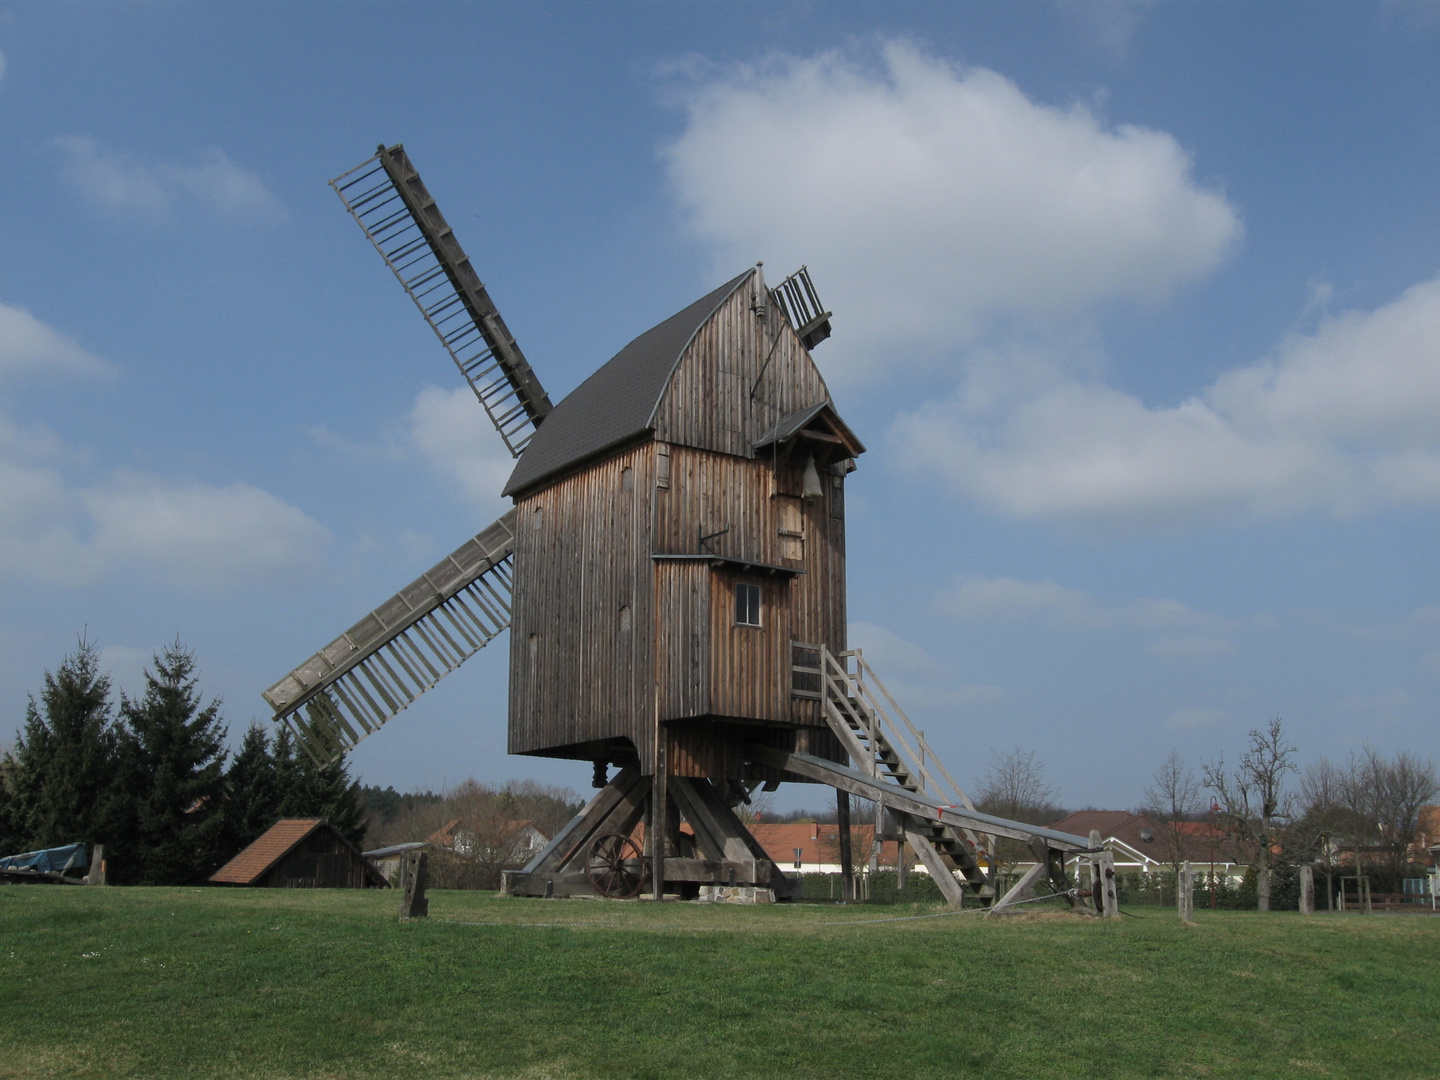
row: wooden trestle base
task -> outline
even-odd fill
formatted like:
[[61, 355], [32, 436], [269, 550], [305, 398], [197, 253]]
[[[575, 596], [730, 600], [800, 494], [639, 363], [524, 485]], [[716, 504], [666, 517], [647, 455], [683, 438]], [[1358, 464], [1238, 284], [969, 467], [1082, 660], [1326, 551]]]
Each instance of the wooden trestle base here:
[[[669, 776], [663, 785], [665, 804], [656, 827], [654, 778], [630, 765], [607, 782], [590, 801], [523, 870], [503, 873], [501, 895], [539, 897], [592, 896], [622, 899], [645, 895], [673, 895], [694, 899], [704, 893], [731, 900], [760, 902], [798, 898], [800, 883], [784, 874], [736, 815], [726, 794], [709, 779]], [[656, 890], [653, 869], [656, 842], [664, 843], [663, 882]], [[630, 838], [644, 820], [644, 850]], [[693, 836], [682, 835], [678, 830], [682, 819], [692, 827]]]

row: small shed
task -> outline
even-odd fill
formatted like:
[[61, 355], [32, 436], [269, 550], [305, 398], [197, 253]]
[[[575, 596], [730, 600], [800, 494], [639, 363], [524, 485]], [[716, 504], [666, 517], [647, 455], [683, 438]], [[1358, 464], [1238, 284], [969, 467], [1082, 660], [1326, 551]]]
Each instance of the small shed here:
[[386, 888], [389, 884], [360, 851], [324, 819], [282, 819], [209, 878], [211, 883], [255, 887], [314, 888]]

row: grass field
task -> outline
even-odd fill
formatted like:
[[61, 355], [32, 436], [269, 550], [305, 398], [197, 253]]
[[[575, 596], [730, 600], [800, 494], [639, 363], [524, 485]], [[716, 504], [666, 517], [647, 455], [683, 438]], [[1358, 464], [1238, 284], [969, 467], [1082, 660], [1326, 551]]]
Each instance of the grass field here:
[[1440, 917], [1202, 913], [1190, 928], [1159, 909], [1111, 923], [1062, 913], [882, 920], [936, 912], [935, 908], [780, 905], [765, 907], [500, 899], [484, 893], [432, 893], [431, 919], [399, 924], [395, 893], [266, 890], [112, 889], [0, 887], [0, 1077], [507, 1077], [531, 1078], [882, 1077], [1133, 1077], [1440, 1076]]

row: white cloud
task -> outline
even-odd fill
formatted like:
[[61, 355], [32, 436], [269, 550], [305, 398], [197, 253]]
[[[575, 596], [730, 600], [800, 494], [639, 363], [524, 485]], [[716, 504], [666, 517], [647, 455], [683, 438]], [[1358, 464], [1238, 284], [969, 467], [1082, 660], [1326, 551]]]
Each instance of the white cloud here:
[[125, 211], [149, 217], [162, 217], [181, 204], [197, 204], [226, 216], [271, 221], [282, 216], [280, 203], [257, 175], [232, 161], [221, 149], [212, 147], [198, 154], [190, 163], [148, 161], [132, 153], [108, 148], [86, 135], [66, 135], [53, 140], [61, 157], [63, 179], [89, 203], [107, 211]]
[[93, 549], [107, 563], [139, 562], [147, 565], [172, 584], [208, 592], [260, 581], [270, 583], [295, 579], [320, 571], [331, 539], [327, 531], [302, 511], [267, 492], [239, 482], [222, 487], [192, 482], [174, 483], [143, 474], [129, 474], [80, 494], [94, 524]]
[[1165, 725], [1168, 729], [1177, 731], [1202, 729], [1217, 726], [1225, 721], [1227, 714], [1219, 709], [1187, 708], [1176, 711], [1168, 718]]
[[1059, 10], [1085, 29], [1103, 51], [1118, 59], [1126, 54], [1144, 13], [1155, 5], [1155, 0], [1060, 0]]
[[957, 617], [973, 620], [1043, 618], [1058, 626], [1098, 629], [1121, 628], [1147, 630], [1161, 630], [1181, 628], [1219, 628], [1226, 625], [1225, 620], [1168, 599], [1140, 599], [1125, 605], [1107, 605], [1085, 593], [1050, 582], [1028, 582], [1006, 577], [994, 578], [961, 577], [937, 600], [942, 610]]
[[1202, 659], [1229, 654], [1235, 652], [1235, 646], [1229, 641], [1223, 638], [1206, 635], [1181, 635], [1163, 637], [1151, 643], [1147, 648], [1147, 652], [1157, 656], [1181, 659]]
[[421, 391], [407, 417], [410, 439], [438, 472], [452, 482], [466, 502], [493, 518], [504, 513], [509, 503], [500, 494], [515, 464], [469, 387], [462, 387], [447, 391], [431, 386]]
[[[941, 611], [970, 621], [1010, 621], [1039, 620], [1062, 631], [1125, 631], [1153, 635], [1145, 650], [1152, 655], [1181, 660], [1204, 660], [1234, 652], [1234, 645], [1220, 634], [1242, 623], [1197, 610], [1172, 599], [1143, 598], [1123, 605], [1106, 604], [1086, 593], [1051, 582], [1033, 582], [1004, 577], [994, 578], [960, 577], [936, 599]], [[1248, 619], [1245, 624], [1264, 625], [1265, 619]]]
[[961, 708], [992, 704], [1006, 697], [1004, 688], [993, 685], [954, 685], [948, 669], [922, 647], [879, 625], [861, 621], [848, 624], [849, 647], [860, 649], [865, 659], [903, 708], [907, 710]]
[[[325, 529], [298, 509], [262, 490], [240, 483], [220, 486], [137, 473], [115, 473], [83, 483], [75, 477], [89, 456], [40, 423], [17, 424], [0, 412], [0, 575], [72, 587], [87, 584], [121, 568], [136, 567], [173, 585], [206, 591], [249, 585], [276, 585], [320, 570], [331, 540]], [[70, 375], [91, 375], [110, 371], [107, 364], [22, 310], [0, 304], [0, 376], [30, 369]]]
[[811, 58], [784, 57], [703, 76], [685, 97], [687, 129], [666, 152], [670, 175], [693, 231], [710, 243], [723, 270], [762, 258], [778, 269], [809, 263], [826, 303], [836, 311], [837, 338], [826, 364], [891, 372], [915, 353], [970, 342], [988, 323], [1012, 315], [1067, 318], [1114, 299], [1151, 301], [1209, 273], [1242, 233], [1237, 214], [1221, 194], [1196, 186], [1189, 157], [1170, 135], [1130, 125], [1110, 126], [1083, 104], [1062, 108], [1036, 103], [1002, 75], [980, 68], [961, 69], [901, 41], [882, 44], [875, 65], [836, 51]]
[[1368, 696], [1350, 696], [1341, 701], [1340, 706], [1346, 712], [1370, 719], [1388, 719], [1409, 707], [1412, 700], [1406, 691], [1396, 688]]
[[112, 368], [107, 362], [85, 350], [74, 339], [51, 328], [23, 309], [0, 303], [0, 386], [14, 376], [32, 372], [68, 375], [107, 375]]
[[942, 672], [943, 668], [933, 656], [920, 646], [903, 638], [884, 627], [863, 621], [849, 623], [848, 638], [850, 648], [860, 648], [867, 661], [881, 673], [884, 679], [887, 673], [933, 676]]
[[1325, 320], [1312, 334], [1292, 336], [1264, 361], [1224, 373], [1205, 393], [1174, 406], [1152, 407], [1120, 389], [1065, 374], [1061, 366], [1023, 355], [1009, 366], [1011, 382], [989, 358], [974, 365], [951, 400], [928, 405], [898, 421], [894, 433], [911, 468], [943, 475], [957, 492], [1012, 516], [1173, 525], [1234, 515], [1271, 516], [1318, 508], [1345, 515], [1383, 506], [1440, 502], [1440, 277], [1413, 287], [1389, 305]]

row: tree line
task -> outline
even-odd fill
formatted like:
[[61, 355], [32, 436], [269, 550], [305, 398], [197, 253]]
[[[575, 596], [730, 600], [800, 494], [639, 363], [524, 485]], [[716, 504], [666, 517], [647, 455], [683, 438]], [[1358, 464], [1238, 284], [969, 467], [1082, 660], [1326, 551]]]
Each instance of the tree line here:
[[[1291, 890], [1295, 866], [1313, 865], [1327, 875], [1327, 891], [1333, 893], [1335, 876], [1360, 874], [1370, 877], [1377, 892], [1400, 892], [1403, 877], [1419, 875], [1414, 852], [1422, 808], [1440, 796], [1435, 764], [1404, 749], [1390, 756], [1367, 744], [1338, 763], [1324, 757], [1304, 768], [1280, 718], [1276, 717], [1263, 729], [1250, 730], [1245, 747], [1232, 768], [1222, 754], [1194, 768], [1173, 748], [1155, 771], [1137, 810], [1155, 821], [1161, 859], [1176, 873], [1197, 839], [1196, 822], [1205, 825], [1203, 834], [1231, 860], [1251, 867], [1255, 907], [1270, 910], [1273, 877], [1278, 873]], [[1017, 749], [994, 753], [974, 792], [975, 805], [983, 811], [1032, 824], [1049, 825], [1065, 816], [1034, 752]], [[1031, 857], [1023, 843], [1001, 840], [996, 849], [1002, 867]]]
[[257, 722], [250, 725], [233, 757], [226, 749], [227, 730], [218, 697], [205, 702], [199, 688], [194, 654], [177, 641], [154, 655], [140, 698], [113, 693], [109, 675], [101, 671], [98, 649], [84, 639], [53, 672], [47, 671], [38, 701], [32, 696], [12, 748], [0, 756], [0, 855], [81, 842], [104, 845], [108, 880], [117, 884], [162, 885], [199, 884], [282, 817], [325, 817], [357, 846], [365, 840], [365, 812], [358, 785], [350, 781], [343, 761], [319, 768], [282, 727], [273, 738]]
[[1257, 908], [1269, 910], [1272, 872], [1309, 864], [1327, 874], [1327, 894], [1332, 894], [1336, 874], [1369, 876], [1380, 892], [1400, 892], [1402, 878], [1420, 875], [1414, 849], [1423, 808], [1440, 794], [1435, 764], [1403, 749], [1389, 756], [1368, 743], [1337, 764], [1325, 756], [1303, 768], [1297, 763], [1298, 749], [1289, 739], [1278, 716], [1263, 729], [1250, 730], [1247, 745], [1232, 769], [1222, 757], [1202, 763], [1197, 774], [1174, 749], [1156, 771], [1146, 791], [1145, 811], [1162, 824], [1164, 846], [1177, 867], [1184, 838], [1183, 822], [1205, 821], [1228, 845], [1238, 861], [1248, 862], [1254, 871]]

